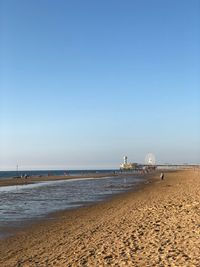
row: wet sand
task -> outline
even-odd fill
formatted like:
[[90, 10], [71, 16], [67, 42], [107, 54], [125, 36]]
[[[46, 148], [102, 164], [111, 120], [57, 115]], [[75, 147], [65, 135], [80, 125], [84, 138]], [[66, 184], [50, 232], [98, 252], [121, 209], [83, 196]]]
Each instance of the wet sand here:
[[157, 173], [153, 182], [136, 192], [129, 192], [115, 197], [111, 200], [88, 207], [81, 208], [73, 211], [62, 212], [57, 215], [55, 220], [38, 223], [33, 224], [26, 229], [22, 230], [14, 236], [0, 241], [0, 266], [4, 267], [21, 266], [63, 266], [160, 266], [200, 266], [200, 170], [189, 170], [185, 171], [181, 171], [165, 173], [165, 178], [162, 182]]
[[84, 178], [96, 178], [111, 177], [119, 175], [120, 174], [108, 173], [101, 174], [95, 173], [92, 173], [88, 174], [73, 176], [69, 176], [71, 175], [63, 176], [59, 175], [59, 176], [54, 175], [50, 176], [34, 176], [26, 178], [18, 178], [4, 179], [0, 179], [0, 187], [3, 186], [21, 185], [30, 184], [37, 182], [49, 181], [64, 180]]

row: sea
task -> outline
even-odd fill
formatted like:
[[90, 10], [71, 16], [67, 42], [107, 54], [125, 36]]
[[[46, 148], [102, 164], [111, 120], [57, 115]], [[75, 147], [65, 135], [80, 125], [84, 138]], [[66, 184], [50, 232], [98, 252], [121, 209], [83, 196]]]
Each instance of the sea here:
[[8, 171], [0, 171], [0, 179], [11, 179], [14, 177], [19, 177], [22, 175], [26, 174], [30, 176], [46, 176], [50, 175], [61, 176], [68, 174], [66, 175], [76, 176], [89, 174], [96, 173], [102, 174], [109, 173], [118, 172], [119, 170], [112, 169], [106, 170], [102, 170], [103, 169], [99, 170], [32, 170]]
[[[107, 177], [99, 178], [76, 178], [69, 180], [64, 180], [37, 182], [32, 184], [22, 185], [4, 186], [0, 187], [0, 239], [5, 238], [13, 233], [13, 230], [23, 227], [27, 224], [34, 221], [40, 220], [44, 218], [53, 219], [53, 213], [59, 211], [67, 210], [89, 205], [93, 203], [102, 201], [115, 195], [124, 192], [134, 189], [140, 184], [145, 182], [145, 177], [134, 174], [125, 174], [127, 175], [120, 174], [117, 176], [109, 176], [109, 172], [111, 175], [115, 170], [97, 170], [85, 171], [79, 170], [81, 171], [68, 171], [69, 174], [76, 176], [80, 174], [97, 173], [107, 174]], [[63, 175], [64, 171], [38, 171], [24, 172], [30, 175], [46, 175], [50, 172], [55, 175]], [[9, 178], [16, 176], [17, 172], [0, 172], [0, 179], [5, 177]]]

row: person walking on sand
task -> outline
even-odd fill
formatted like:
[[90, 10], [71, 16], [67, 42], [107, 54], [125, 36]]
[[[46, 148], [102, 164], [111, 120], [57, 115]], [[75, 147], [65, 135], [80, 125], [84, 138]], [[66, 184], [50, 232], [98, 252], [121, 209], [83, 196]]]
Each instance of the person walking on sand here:
[[161, 180], [165, 179], [164, 178], [164, 173], [161, 173], [160, 176]]

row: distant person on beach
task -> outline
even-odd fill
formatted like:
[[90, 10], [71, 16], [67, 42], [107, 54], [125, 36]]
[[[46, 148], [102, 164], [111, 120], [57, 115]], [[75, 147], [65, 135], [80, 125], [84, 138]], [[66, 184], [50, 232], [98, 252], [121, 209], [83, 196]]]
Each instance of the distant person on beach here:
[[161, 180], [165, 179], [164, 178], [164, 173], [161, 173], [160, 176]]

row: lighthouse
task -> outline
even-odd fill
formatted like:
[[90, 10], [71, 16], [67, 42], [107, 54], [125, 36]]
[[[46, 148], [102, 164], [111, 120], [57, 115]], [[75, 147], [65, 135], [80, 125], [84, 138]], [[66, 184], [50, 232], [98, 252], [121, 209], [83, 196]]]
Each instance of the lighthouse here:
[[127, 162], [128, 157], [126, 156], [123, 157], [124, 161], [124, 166], [125, 164], [126, 166]]

